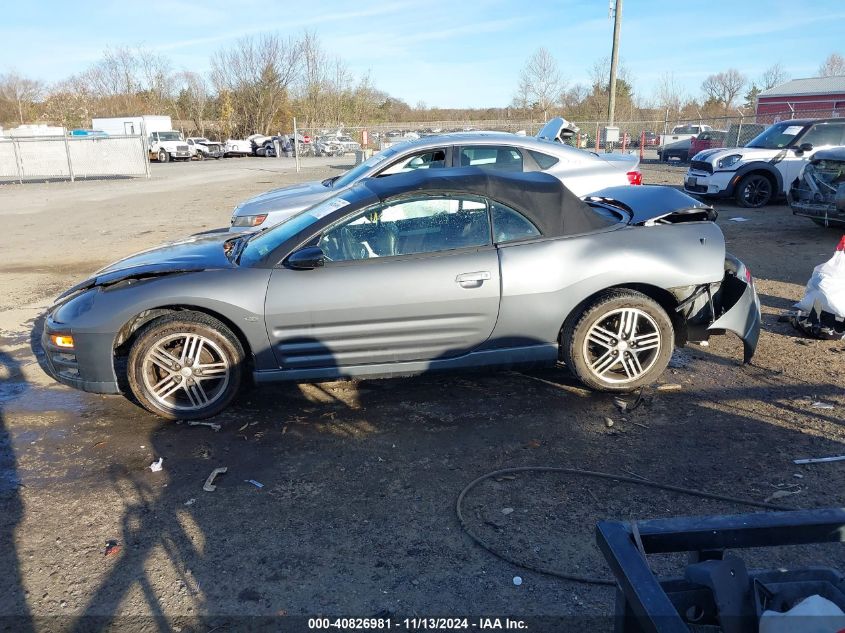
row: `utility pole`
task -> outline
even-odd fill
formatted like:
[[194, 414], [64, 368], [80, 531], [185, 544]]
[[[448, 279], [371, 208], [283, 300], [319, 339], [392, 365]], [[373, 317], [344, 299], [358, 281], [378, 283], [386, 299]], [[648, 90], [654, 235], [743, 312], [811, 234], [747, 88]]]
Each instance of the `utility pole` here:
[[[610, 9], [613, 13], [614, 20], [613, 41], [611, 60], [609, 92], [608, 120], [608, 124], [612, 126], [614, 121], [616, 100], [616, 84], [619, 41], [620, 37], [623, 0], [609, 0], [610, 4]], [[615, 9], [612, 7], [615, 1]]]

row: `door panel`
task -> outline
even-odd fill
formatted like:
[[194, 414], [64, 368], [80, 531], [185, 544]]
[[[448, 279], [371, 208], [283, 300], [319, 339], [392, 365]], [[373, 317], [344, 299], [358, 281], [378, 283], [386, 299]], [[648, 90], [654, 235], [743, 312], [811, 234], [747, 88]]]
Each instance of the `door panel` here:
[[306, 271], [281, 268], [274, 270], [269, 283], [265, 307], [267, 328], [277, 361], [282, 369], [294, 369], [427, 360], [464, 355], [487, 340], [495, 326], [499, 308], [500, 280], [497, 252], [491, 246], [475, 250], [464, 250], [412, 257], [386, 257], [355, 261], [328, 263], [325, 267]]

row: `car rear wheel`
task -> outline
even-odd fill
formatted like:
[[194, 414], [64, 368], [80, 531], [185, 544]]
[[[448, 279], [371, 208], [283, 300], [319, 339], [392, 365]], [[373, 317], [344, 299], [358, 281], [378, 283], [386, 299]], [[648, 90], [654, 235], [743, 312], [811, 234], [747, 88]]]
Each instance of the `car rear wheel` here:
[[130, 350], [127, 366], [127, 379], [132, 392], [142, 406], [156, 415], [169, 419], [203, 419], [219, 413], [234, 399], [241, 385], [245, 355], [240, 342], [225, 325], [218, 320], [201, 313], [183, 312], [157, 318], [141, 328]]
[[774, 188], [770, 179], [764, 175], [760, 174], [749, 174], [742, 179], [738, 185], [735, 197], [738, 205], [747, 208], [759, 208], [765, 206], [772, 200]]
[[667, 367], [673, 350], [674, 330], [670, 318], [662, 307], [644, 294], [632, 290], [618, 289], [603, 293], [588, 303], [568, 320], [561, 335], [561, 349], [564, 362], [581, 382], [593, 389], [614, 392], [625, 392], [650, 383], [657, 379]]

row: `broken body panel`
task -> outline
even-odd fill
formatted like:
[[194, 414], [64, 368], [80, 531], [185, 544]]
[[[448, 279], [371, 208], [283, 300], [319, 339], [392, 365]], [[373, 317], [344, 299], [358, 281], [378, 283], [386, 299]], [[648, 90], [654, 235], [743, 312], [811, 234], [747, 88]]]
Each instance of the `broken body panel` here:
[[803, 170], [792, 186], [788, 197], [790, 206], [795, 215], [807, 217], [825, 225], [845, 226], [845, 147], [818, 151]]

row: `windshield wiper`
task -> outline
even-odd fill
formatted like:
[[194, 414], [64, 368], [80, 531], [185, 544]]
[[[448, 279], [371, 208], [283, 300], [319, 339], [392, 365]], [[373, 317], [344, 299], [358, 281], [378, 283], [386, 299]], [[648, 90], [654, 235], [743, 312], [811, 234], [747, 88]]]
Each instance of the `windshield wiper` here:
[[328, 178], [322, 181], [321, 182], [322, 185], [326, 187], [332, 187], [334, 183], [340, 176], [336, 176], [334, 177]]

